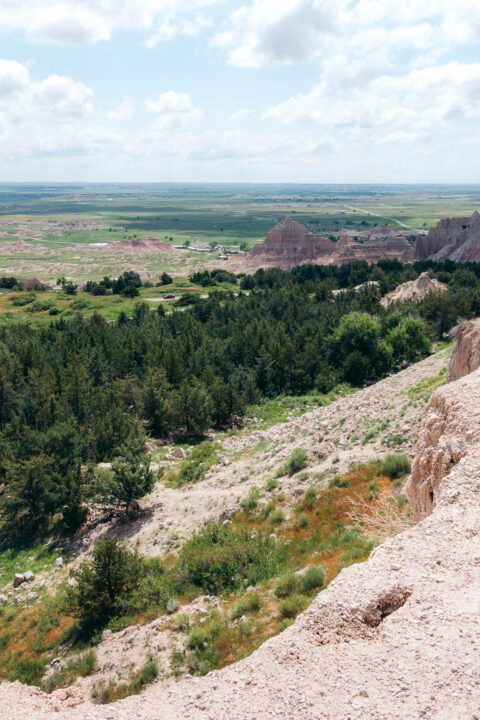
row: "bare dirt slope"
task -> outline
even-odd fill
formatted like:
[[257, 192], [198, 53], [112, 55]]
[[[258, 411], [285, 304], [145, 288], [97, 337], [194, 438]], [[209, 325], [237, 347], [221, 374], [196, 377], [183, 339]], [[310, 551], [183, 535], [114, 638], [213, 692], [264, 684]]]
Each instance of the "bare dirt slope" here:
[[[150, 495], [142, 501], [143, 511], [137, 519], [130, 521], [124, 516], [95, 525], [75, 541], [71, 553], [64, 554], [64, 567], [36, 574], [34, 581], [15, 590], [13, 594], [10, 580], [0, 591], [7, 596], [9, 603], [19, 601], [28, 605], [28, 594], [45, 586], [49, 594], [54, 593], [60, 581], [65, 581], [71, 568], [90, 556], [98, 540], [106, 534], [114, 534], [129, 546], [148, 556], [161, 556], [164, 552], [175, 548], [194, 530], [212, 520], [229, 518], [239, 507], [239, 500], [245, 497], [253, 486], [257, 486], [266, 501], [273, 496], [264, 488], [295, 448], [304, 448], [308, 454], [307, 472], [277, 478], [278, 486], [274, 493], [284, 493], [283, 510], [286, 522], [294, 520], [296, 503], [311, 484], [324, 488], [333, 476], [347, 472], [352, 464], [380, 458], [389, 452], [401, 450], [413, 457], [419, 426], [431, 387], [444, 381], [449, 352], [447, 348], [387, 379], [323, 407], [318, 407], [298, 417], [266, 428], [258, 423], [230, 436], [217, 434], [220, 462], [211, 468], [204, 481], [182, 488], [172, 488], [159, 481]], [[134, 626], [115, 633], [107, 632], [97, 651], [96, 673], [77, 681], [88, 697], [94, 685], [111, 680], [118, 683], [127, 680], [133, 669], [142, 669], [152, 651], [162, 671], [164, 685], [171, 684], [171, 655], [185, 639], [184, 634], [166, 631], [163, 621], [155, 620], [144, 626]], [[387, 512], [384, 527], [376, 526], [372, 536], [379, 540], [399, 531], [404, 525], [394, 526]], [[195, 607], [182, 606], [182, 612], [192, 615], [212, 606], [216, 599], [203, 598], [194, 602]], [[160, 464], [174, 469], [183, 461], [174, 459], [171, 447], [165, 460], [159, 460]]]
[[[262, 430], [250, 426], [239, 434], [225, 438], [219, 434], [221, 462], [210, 469], [202, 482], [180, 489], [170, 488], [159, 482], [144, 504], [144, 513], [136, 522], [115, 526], [114, 533], [134, 544], [144, 555], [156, 555], [212, 518], [227, 518], [239, 507], [238, 503], [254, 484], [260, 488], [273, 476], [295, 448], [305, 448], [308, 453], [308, 477], [301, 483], [296, 476], [279, 478], [281, 489], [295, 502], [294, 494], [312, 483], [311, 475], [325, 473], [325, 478], [346, 472], [353, 463], [375, 459], [389, 452], [403, 451], [413, 457], [420, 424], [431, 382], [441, 384], [444, 380], [450, 349], [446, 349], [414, 365], [369, 387], [298, 417]], [[89, 537], [91, 544], [113, 528], [109, 522], [94, 528]], [[182, 461], [171, 459], [168, 464], [173, 468]]]
[[438, 389], [429, 403], [421, 431], [421, 438], [411, 490], [413, 499], [428, 477], [431, 456], [435, 455], [447, 428], [449, 439], [464, 438], [469, 430], [475, 433], [459, 455], [444, 466], [443, 479], [436, 485], [434, 504], [423, 511], [431, 513], [417, 525], [377, 548], [367, 562], [345, 569], [297, 620], [292, 627], [268, 641], [248, 659], [199, 679], [186, 679], [167, 688], [153, 686], [142, 696], [132, 697], [108, 707], [82, 703], [77, 690], [59, 692], [52, 697], [14, 683], [0, 685], [0, 704], [3, 716], [17, 719], [121, 720], [131, 718], [150, 720], [223, 720], [266, 719], [405, 720], [475, 720], [480, 706], [480, 672], [477, 661], [480, 648], [480, 475], [480, 369], [464, 378]]

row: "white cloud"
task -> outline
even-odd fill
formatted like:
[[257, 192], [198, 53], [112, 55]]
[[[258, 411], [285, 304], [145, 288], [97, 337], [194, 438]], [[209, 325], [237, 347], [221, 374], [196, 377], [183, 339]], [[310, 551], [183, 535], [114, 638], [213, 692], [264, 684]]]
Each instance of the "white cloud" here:
[[199, 14], [199, 9], [211, 6], [222, 0], [140, 0], [70, 0], [0, 0], [0, 33], [19, 31], [24, 32], [28, 37], [42, 41], [66, 45], [89, 44], [109, 40], [115, 31], [131, 31], [154, 32], [150, 44], [169, 38], [178, 33], [194, 34], [209, 26], [210, 21]]
[[189, 95], [185, 93], [180, 93], [173, 91], [162, 92], [156, 100], [149, 99], [145, 101], [145, 107], [147, 111], [156, 115], [156, 124], [159, 129], [163, 130], [180, 126], [184, 127], [202, 118], [204, 114], [202, 110], [194, 105]]
[[241, 67], [258, 67], [271, 64], [288, 64], [305, 60], [325, 53], [325, 45], [340, 31], [340, 11], [347, 0], [254, 0], [250, 6], [243, 6], [231, 14], [229, 29], [218, 33], [212, 41], [215, 46], [229, 48], [228, 59], [231, 64]]
[[229, 123], [230, 122], [239, 122], [245, 120], [251, 113], [251, 111], [247, 108], [243, 108], [234, 112], [228, 116]]
[[441, 66], [415, 69], [403, 75], [385, 74], [358, 85], [346, 84], [333, 95], [327, 76], [308, 93], [299, 95], [279, 104], [269, 107], [264, 114], [264, 120], [287, 125], [301, 123], [335, 133], [339, 137], [352, 142], [361, 142], [364, 147], [370, 143], [422, 140], [443, 133], [453, 121], [463, 121], [480, 117], [480, 63], [463, 64], [452, 62]]
[[106, 119], [114, 121], [124, 121], [129, 120], [133, 117], [134, 113], [134, 103], [132, 97], [124, 96], [121, 100], [114, 108], [106, 112]]
[[177, 35], [183, 35], [193, 37], [212, 26], [213, 22], [211, 18], [207, 18], [200, 14], [195, 15], [190, 18], [181, 17], [177, 17], [175, 13], [168, 13], [159, 20], [156, 25], [152, 34], [144, 44], [150, 48], [154, 47], [161, 42], [170, 40]]
[[53, 75], [43, 81], [32, 86], [32, 97], [34, 107], [51, 116], [80, 118], [92, 115], [94, 111], [91, 99], [93, 91], [82, 83], [73, 81], [71, 78]]
[[15, 61], [0, 59], [0, 101], [5, 98], [15, 93], [21, 92], [23, 90], [29, 85], [30, 81], [29, 73], [26, 67]]

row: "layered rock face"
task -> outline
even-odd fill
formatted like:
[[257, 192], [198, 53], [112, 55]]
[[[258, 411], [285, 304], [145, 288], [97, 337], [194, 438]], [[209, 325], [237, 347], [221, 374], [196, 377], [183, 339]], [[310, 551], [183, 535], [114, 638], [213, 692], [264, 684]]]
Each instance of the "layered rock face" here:
[[413, 259], [413, 250], [406, 238], [402, 236], [384, 236], [389, 230], [385, 228], [375, 229], [363, 243], [356, 242], [345, 232], [341, 234], [337, 243], [326, 237], [315, 236], [299, 223], [288, 218], [284, 222], [277, 225], [269, 232], [264, 242], [255, 246], [249, 253], [229, 260], [230, 269], [240, 272], [255, 272], [258, 268], [278, 267], [285, 270], [304, 264], [342, 264], [356, 260], [364, 260], [372, 264], [384, 258], [395, 258], [407, 261]]
[[321, 237], [316, 237], [301, 224], [288, 218], [284, 223], [280, 223], [269, 232], [262, 244], [256, 245], [244, 258], [248, 258], [247, 265], [256, 267], [279, 267], [283, 269], [288, 269], [301, 264], [315, 264], [318, 259], [328, 257], [333, 253], [336, 246], [329, 238]]
[[480, 367], [480, 319], [474, 319], [474, 320], [462, 322], [453, 329], [450, 334], [452, 338], [456, 338], [456, 344], [451, 357], [447, 374], [447, 382], [452, 382], [474, 371]]
[[181, 720], [359, 720], [475, 720], [480, 702], [480, 483], [480, 369], [437, 390], [431, 398], [423, 424], [410, 489], [415, 517], [421, 522], [375, 549], [367, 562], [346, 568], [291, 626], [241, 662], [201, 678], [187, 678], [166, 688], [151, 686], [143, 695], [130, 697], [111, 706], [91, 705], [68, 688], [48, 696], [36, 689], [8, 683], [0, 684], [0, 708], [3, 716], [23, 720], [131, 720]]
[[431, 229], [426, 236], [418, 236], [414, 246], [414, 260], [430, 259], [441, 261], [448, 259], [460, 263], [472, 261], [480, 261], [480, 215], [477, 211], [470, 217], [447, 218], [440, 221], [437, 226]]
[[415, 280], [407, 282], [399, 286], [391, 293], [381, 299], [380, 303], [384, 308], [395, 302], [404, 302], [410, 300], [415, 301], [419, 301], [428, 294], [432, 292], [443, 292], [447, 290], [447, 286], [441, 283], [434, 278], [430, 277], [429, 272], [424, 272]]

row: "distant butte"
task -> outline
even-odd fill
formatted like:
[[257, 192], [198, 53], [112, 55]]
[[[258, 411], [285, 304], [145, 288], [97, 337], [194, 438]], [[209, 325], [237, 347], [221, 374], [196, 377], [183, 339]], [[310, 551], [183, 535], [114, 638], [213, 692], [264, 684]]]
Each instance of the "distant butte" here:
[[228, 261], [228, 268], [234, 272], [243, 272], [252, 273], [261, 268], [277, 267], [287, 271], [296, 266], [308, 264], [327, 265], [339, 265], [349, 262], [362, 260], [372, 264], [387, 258], [394, 258], [407, 262], [430, 259], [439, 261], [452, 260], [459, 263], [471, 261], [480, 261], [480, 216], [477, 211], [469, 218], [462, 217], [443, 219], [425, 235], [416, 236], [413, 248], [405, 232], [382, 226], [371, 228], [367, 230], [342, 230], [336, 242], [325, 236], [316, 236], [300, 223], [288, 218], [283, 222], [276, 225], [268, 234], [263, 242], [254, 246], [250, 252], [232, 257]]
[[254, 246], [250, 252], [242, 256], [233, 258], [229, 262], [230, 267], [238, 272], [253, 272], [260, 268], [277, 267], [288, 270], [298, 265], [311, 264], [341, 264], [355, 260], [364, 260], [373, 263], [385, 258], [396, 258], [407, 261], [413, 259], [413, 250], [406, 237], [397, 234], [393, 235], [391, 229], [383, 227], [371, 229], [368, 233], [358, 231], [356, 235], [361, 236], [364, 242], [358, 242], [344, 229], [336, 242], [325, 236], [314, 236], [306, 227], [290, 218], [286, 218], [284, 222], [277, 225], [269, 232], [263, 243]]

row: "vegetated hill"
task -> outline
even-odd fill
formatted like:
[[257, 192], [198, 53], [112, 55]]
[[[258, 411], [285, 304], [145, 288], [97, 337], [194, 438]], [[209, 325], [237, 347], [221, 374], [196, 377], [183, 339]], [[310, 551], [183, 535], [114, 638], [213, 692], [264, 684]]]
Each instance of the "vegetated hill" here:
[[448, 290], [448, 287], [433, 277], [432, 277], [428, 271], [420, 274], [416, 280], [409, 281], [398, 286], [393, 292], [388, 294], [381, 299], [380, 303], [383, 307], [387, 307], [393, 303], [398, 302], [412, 301], [416, 302], [422, 299], [431, 292], [443, 292]]
[[299, 265], [310, 264], [342, 264], [357, 260], [365, 260], [371, 264], [386, 258], [394, 258], [406, 261], [413, 259], [413, 250], [405, 236], [388, 228], [375, 228], [367, 232], [356, 232], [355, 237], [361, 238], [362, 242], [357, 242], [351, 234], [344, 230], [336, 242], [325, 236], [314, 236], [306, 227], [290, 218], [286, 218], [284, 222], [276, 225], [268, 234], [264, 242], [253, 247], [251, 251], [242, 256], [229, 259], [229, 268], [238, 272], [253, 272], [259, 268], [278, 267], [287, 270]]
[[52, 698], [21, 685], [0, 685], [0, 705], [6, 716], [22, 719], [61, 720], [138, 718], [144, 720], [156, 718], [161, 704], [163, 719], [216, 720], [266, 718], [341, 720], [417, 720], [422, 717], [443, 718], [475, 718], [480, 704], [480, 690], [477, 660], [480, 647], [478, 540], [480, 437], [480, 370], [437, 390], [427, 406], [409, 490], [418, 524], [377, 548], [368, 561], [345, 569], [293, 624], [242, 662], [201, 678], [188, 678], [175, 685], [150, 687], [141, 698], [133, 697], [111, 708], [84, 703], [76, 690], [66, 690]]
[[432, 259], [438, 261], [451, 260], [455, 262], [462, 263], [480, 260], [480, 216], [479, 212], [474, 212], [471, 217], [446, 218], [442, 220], [424, 236], [417, 236], [414, 248], [414, 260]]

